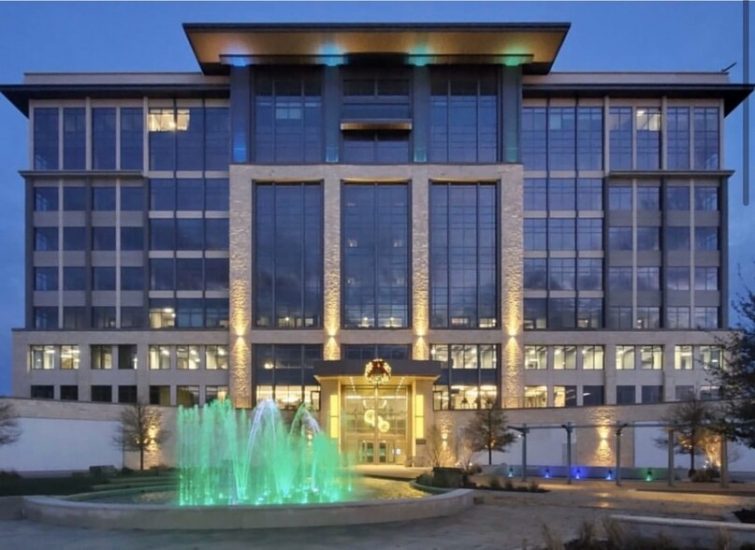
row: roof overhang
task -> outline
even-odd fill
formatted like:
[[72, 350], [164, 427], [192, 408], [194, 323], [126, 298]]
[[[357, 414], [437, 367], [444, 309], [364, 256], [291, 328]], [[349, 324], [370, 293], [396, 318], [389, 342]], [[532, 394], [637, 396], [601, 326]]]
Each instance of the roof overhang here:
[[[358, 378], [368, 383], [364, 378], [365, 365], [368, 361], [347, 359], [345, 360], [326, 360], [314, 362], [314, 375], [316, 379], [339, 378], [345, 377]], [[398, 380], [403, 377], [435, 379], [441, 375], [441, 362], [432, 360], [390, 359], [386, 361], [391, 365], [393, 379]]]
[[227, 74], [233, 65], [261, 64], [297, 64], [338, 65], [357, 62], [362, 59], [392, 58], [399, 62], [417, 65], [466, 63], [480, 64], [521, 65], [526, 74], [545, 74], [549, 72], [570, 27], [569, 23], [417, 24], [214, 24], [192, 23], [183, 25], [185, 32], [202, 70], [206, 74]]

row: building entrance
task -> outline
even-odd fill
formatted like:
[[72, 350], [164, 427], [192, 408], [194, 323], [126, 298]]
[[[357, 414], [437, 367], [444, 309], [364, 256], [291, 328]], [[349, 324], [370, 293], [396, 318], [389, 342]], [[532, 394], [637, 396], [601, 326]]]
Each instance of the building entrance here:
[[352, 456], [358, 464], [401, 464], [405, 463], [408, 447], [407, 415], [408, 411], [408, 387], [399, 385], [373, 386], [363, 386], [351, 385], [342, 387], [342, 422], [344, 450]]

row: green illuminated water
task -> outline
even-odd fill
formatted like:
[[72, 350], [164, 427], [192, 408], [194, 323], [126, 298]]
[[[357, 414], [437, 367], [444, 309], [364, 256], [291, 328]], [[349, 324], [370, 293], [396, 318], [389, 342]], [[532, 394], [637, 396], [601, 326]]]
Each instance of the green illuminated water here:
[[234, 409], [228, 400], [217, 400], [204, 407], [180, 408], [178, 412], [177, 444], [179, 475], [178, 500], [181, 505], [247, 505], [324, 503], [345, 500], [351, 490], [351, 477], [334, 441], [321, 431], [315, 419], [304, 406], [298, 408], [289, 425], [285, 422], [275, 403], [270, 400], [262, 401], [250, 414], [242, 409]]

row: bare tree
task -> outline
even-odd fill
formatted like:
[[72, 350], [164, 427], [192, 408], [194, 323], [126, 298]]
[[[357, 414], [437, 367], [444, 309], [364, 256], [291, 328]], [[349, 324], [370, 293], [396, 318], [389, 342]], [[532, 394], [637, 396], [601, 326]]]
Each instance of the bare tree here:
[[148, 406], [141, 401], [125, 406], [120, 415], [120, 424], [113, 439], [114, 444], [126, 451], [139, 452], [140, 460], [140, 470], [144, 470], [144, 458], [145, 452], [158, 448], [163, 441], [169, 436], [169, 432], [162, 428], [162, 414], [159, 409]]
[[0, 446], [12, 444], [20, 438], [21, 432], [18, 426], [17, 415], [14, 407], [12, 403], [5, 402], [0, 404]]
[[432, 467], [438, 467], [447, 465], [454, 461], [450, 447], [451, 443], [448, 439], [448, 434], [445, 439], [442, 431], [437, 424], [433, 424], [429, 427], [425, 445], [425, 451]]
[[476, 411], [473, 418], [466, 427], [465, 434], [472, 450], [477, 451], [488, 450], [488, 464], [492, 465], [492, 450], [502, 450], [514, 441], [514, 434], [507, 429], [507, 421], [503, 410], [499, 408], [494, 408], [494, 403], [487, 401], [483, 409]]
[[[701, 400], [694, 395], [686, 400], [672, 406], [664, 419], [668, 426], [675, 434], [674, 446], [680, 454], [689, 454], [690, 460], [689, 477], [695, 473], [695, 457], [705, 452], [706, 448], [712, 440], [717, 440], [718, 436], [713, 429], [716, 417], [715, 413], [709, 403]], [[668, 445], [668, 437], [656, 440], [659, 445]]]

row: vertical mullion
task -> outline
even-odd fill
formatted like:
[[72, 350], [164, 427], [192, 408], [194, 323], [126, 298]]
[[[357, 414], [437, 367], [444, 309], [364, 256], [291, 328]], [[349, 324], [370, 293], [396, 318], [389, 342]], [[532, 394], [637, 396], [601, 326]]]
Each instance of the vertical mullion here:
[[305, 244], [305, 233], [306, 229], [305, 224], [306, 215], [305, 190], [304, 184], [299, 184], [300, 192], [300, 197], [302, 212], [301, 218], [299, 220], [301, 231], [301, 237], [300, 241], [301, 246], [300, 263], [300, 290], [301, 294], [300, 305], [300, 318], [303, 328], [304, 324], [305, 300], [305, 291], [306, 287], [305, 282], [305, 257], [306, 251]]

